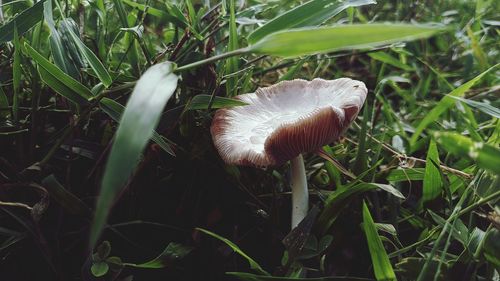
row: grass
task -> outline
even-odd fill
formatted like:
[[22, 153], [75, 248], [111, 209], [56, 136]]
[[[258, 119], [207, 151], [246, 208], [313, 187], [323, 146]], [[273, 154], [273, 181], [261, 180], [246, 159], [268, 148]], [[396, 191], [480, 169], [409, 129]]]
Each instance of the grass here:
[[[477, 280], [496, 280], [500, 272], [500, 184], [499, 21], [496, 1], [424, 1], [409, 3], [402, 1], [313, 1], [303, 5], [297, 1], [104, 1], [0, 1], [0, 261], [0, 278], [7, 280], [161, 280]], [[370, 91], [362, 112], [342, 139], [304, 156], [312, 208], [304, 223], [290, 233], [290, 202], [288, 165], [264, 169], [225, 165], [212, 144], [209, 128], [215, 109], [243, 105], [232, 97], [284, 80], [326, 78], [348, 77], [363, 81]]]

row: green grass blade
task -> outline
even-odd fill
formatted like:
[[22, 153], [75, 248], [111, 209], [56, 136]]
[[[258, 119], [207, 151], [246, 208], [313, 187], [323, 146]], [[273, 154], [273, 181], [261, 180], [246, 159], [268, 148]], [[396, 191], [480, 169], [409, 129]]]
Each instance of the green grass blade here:
[[[229, 30], [229, 42], [227, 50], [229, 52], [233, 51], [238, 49], [238, 36], [236, 28], [235, 9], [234, 5], [234, 0], [230, 0], [229, 3], [230, 7]], [[226, 79], [226, 95], [229, 97], [236, 96], [237, 94], [236, 85], [238, 80], [238, 76], [236, 75], [232, 75]], [[234, 56], [227, 59], [226, 63], [225, 74], [227, 75], [235, 73], [238, 71], [238, 57]]]
[[342, 25], [330, 27], [314, 28], [305, 28], [282, 31], [271, 34], [265, 37], [249, 47], [251, 52], [286, 57], [293, 57], [310, 54], [338, 51], [342, 50], [367, 49], [397, 42], [413, 40], [429, 37], [439, 32], [445, 30], [441, 27], [426, 25], [402, 24], [355, 24], [351, 25]]
[[255, 43], [266, 36], [275, 32], [287, 29], [300, 27], [321, 25], [322, 23], [338, 14], [349, 7], [355, 7], [370, 4], [375, 4], [376, 2], [372, 0], [349, 0], [345, 1], [329, 0], [312, 0], [294, 8], [276, 17], [257, 29], [249, 35], [248, 40], [251, 43]]
[[144, 73], [138, 81], [128, 101], [115, 136], [114, 143], [107, 161], [101, 187], [101, 192], [97, 200], [95, 216], [91, 230], [90, 244], [92, 248], [95, 245], [104, 226], [113, 203], [125, 186], [128, 179], [133, 172], [141, 156], [142, 152], [152, 135], [154, 130], [160, 119], [163, 108], [174, 92], [177, 86], [178, 77], [172, 72], [173, 65], [169, 62], [165, 62], [151, 67]]
[[146, 5], [128, 0], [122, 0], [122, 2], [130, 6], [131, 7], [136, 8], [142, 11], [146, 11], [149, 14], [155, 17], [160, 18], [165, 21], [173, 23], [178, 27], [182, 28], [186, 28], [188, 26], [185, 21], [183, 21], [176, 17], [164, 11], [150, 6], [146, 9]]
[[391, 264], [387, 255], [386, 251], [378, 234], [376, 226], [372, 218], [369, 210], [365, 202], [363, 202], [363, 226], [365, 234], [367, 239], [369, 251], [371, 256], [374, 273], [377, 280], [397, 280]]
[[19, 41], [19, 37], [17, 27], [17, 25], [14, 25], [14, 37], [13, 41], [14, 45], [14, 56], [12, 69], [13, 75], [13, 93], [12, 112], [12, 116], [15, 124], [17, 124], [19, 117], [19, 101], [21, 81], [21, 56], [20, 58], [21, 50], [21, 46]]
[[210, 104], [210, 108], [213, 109], [225, 108], [237, 106], [243, 106], [248, 104], [239, 100], [222, 97], [215, 96], [212, 101], [212, 95], [206, 95], [202, 94], [194, 96], [187, 106], [187, 110], [201, 110], [208, 109]]
[[50, 62], [27, 43], [24, 44], [26, 52], [37, 64], [40, 68], [40, 73], [45, 83], [63, 96], [75, 103], [80, 104], [88, 102], [93, 96], [92, 92], [82, 84], [70, 76], [65, 73], [59, 68]]
[[385, 52], [373, 52], [375, 53], [370, 53], [367, 55], [371, 57], [371, 58], [379, 61], [393, 66], [401, 69], [407, 71], [412, 71], [415, 69], [414, 68], [402, 62], [397, 58], [396, 58]]
[[119, 16], [120, 21], [121, 23], [121, 27], [129, 27], [127, 19], [127, 14], [124, 8], [123, 4], [121, 0], [113, 0], [114, 10], [116, 10]]
[[176, 261], [183, 258], [190, 253], [194, 248], [186, 246], [174, 242], [170, 242], [167, 246], [162, 253], [155, 258], [147, 262], [142, 263], [138, 264], [127, 263], [126, 265], [131, 266], [137, 268], [145, 268], [154, 269], [163, 268], [172, 265]]
[[[116, 122], [120, 122], [122, 114], [125, 108], [124, 106], [113, 100], [108, 98], [103, 98], [100, 102], [100, 108], [107, 114]], [[173, 156], [175, 156], [174, 152], [161, 136], [160, 134], [154, 131], [151, 139], [156, 143], [166, 152]]]
[[380, 189], [390, 193], [395, 196], [403, 199], [405, 198], [400, 191], [389, 185], [376, 183], [363, 183], [356, 184], [352, 186], [346, 186], [338, 189], [330, 193], [325, 201], [325, 206], [323, 210], [318, 218], [317, 223], [317, 228], [319, 229], [319, 233], [325, 234], [327, 230], [331, 227], [342, 210], [346, 207], [353, 197], [360, 194], [371, 190]]
[[[102, 83], [108, 88], [112, 83], [112, 79], [110, 75], [102, 63], [97, 57], [81, 40], [74, 32], [71, 28], [67, 28], [68, 33], [82, 55], [88, 63]], [[62, 24], [66, 24], [66, 22], [62, 22]]]
[[408, 181], [423, 180], [424, 178], [425, 172], [424, 168], [412, 168], [408, 169], [393, 169], [386, 178], [387, 181], [394, 182]]
[[269, 275], [259, 264], [244, 252], [235, 244], [229, 240], [217, 234], [207, 230], [200, 228], [196, 228], [196, 230], [200, 231], [221, 241], [230, 247], [233, 251], [241, 256], [247, 260], [249, 264], [251, 269], [255, 270], [257, 273], [265, 275]]
[[55, 25], [53, 18], [52, 9], [52, 1], [46, 1], [44, 4], [44, 18], [46, 23], [50, 30], [50, 35], [49, 39], [51, 52], [54, 62], [63, 72], [69, 75], [74, 78], [77, 78], [79, 72], [74, 63], [69, 60], [67, 54], [68, 52], [62, 41], [61, 36]]
[[482, 112], [496, 118], [500, 118], [500, 109], [491, 105], [490, 103], [474, 101], [474, 100], [467, 99], [454, 96], [448, 96], [450, 97], [457, 100], [462, 102], [481, 111]]
[[427, 126], [436, 121], [441, 114], [442, 114], [455, 103], [455, 100], [449, 96], [462, 97], [472, 86], [482, 79], [485, 75], [499, 66], [500, 64], [494, 66], [483, 72], [471, 80], [463, 84], [457, 88], [453, 90], [441, 99], [435, 107], [421, 120], [412, 136], [410, 140], [410, 145], [414, 145], [421, 134]]
[[31, 7], [23, 11], [14, 18], [0, 27], [0, 44], [13, 40], [14, 36], [14, 26], [16, 26], [18, 34], [22, 35], [23, 34], [34, 26], [40, 21], [42, 20], [43, 14], [43, 5], [46, 0], [41, 0], [36, 3]]
[[443, 183], [442, 185], [441, 175], [439, 170], [434, 163], [439, 163], [439, 156], [437, 146], [434, 140], [431, 140], [429, 146], [427, 153], [426, 161], [425, 172], [423, 183], [423, 195], [422, 199], [424, 203], [425, 202], [432, 200], [440, 196], [442, 189]]
[[469, 138], [456, 133], [446, 132], [437, 132], [433, 134], [436, 142], [442, 145], [445, 150], [455, 155], [471, 159], [480, 167], [488, 170], [494, 173], [500, 173], [500, 150], [495, 146], [481, 142], [475, 142]]

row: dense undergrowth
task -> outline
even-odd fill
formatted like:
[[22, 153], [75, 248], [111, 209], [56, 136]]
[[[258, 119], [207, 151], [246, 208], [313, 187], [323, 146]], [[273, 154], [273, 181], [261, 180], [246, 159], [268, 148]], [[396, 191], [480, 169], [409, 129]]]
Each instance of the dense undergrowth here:
[[[307, 280], [500, 280], [500, 135], [499, 68], [500, 10], [497, 1], [312, 1], [302, 5], [297, 1], [132, 1], [126, 0], [58, 1], [0, 1], [0, 280]], [[297, 77], [310, 80], [317, 77], [328, 79], [347, 77], [363, 81], [369, 90], [364, 108], [343, 139], [324, 147], [323, 153], [304, 154], [311, 198], [311, 214], [290, 235], [290, 202], [288, 166], [262, 169], [224, 165], [213, 146], [209, 129], [215, 108], [242, 105], [231, 97]]]

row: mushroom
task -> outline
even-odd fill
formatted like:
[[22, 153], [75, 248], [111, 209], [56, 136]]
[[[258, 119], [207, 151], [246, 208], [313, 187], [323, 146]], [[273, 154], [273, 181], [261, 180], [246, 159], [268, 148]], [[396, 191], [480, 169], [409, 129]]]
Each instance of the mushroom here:
[[311, 81], [299, 79], [284, 81], [268, 87], [258, 89], [253, 93], [244, 94], [234, 97], [248, 105], [219, 109], [215, 114], [211, 127], [211, 132], [214, 144], [223, 160], [228, 164], [259, 167], [280, 166], [291, 159], [292, 219], [292, 229], [296, 227], [308, 213], [308, 191], [305, 170], [302, 153], [316, 151], [325, 145], [337, 140], [345, 131], [358, 114], [366, 98], [367, 90], [363, 82], [345, 78], [333, 80], [315, 79]]

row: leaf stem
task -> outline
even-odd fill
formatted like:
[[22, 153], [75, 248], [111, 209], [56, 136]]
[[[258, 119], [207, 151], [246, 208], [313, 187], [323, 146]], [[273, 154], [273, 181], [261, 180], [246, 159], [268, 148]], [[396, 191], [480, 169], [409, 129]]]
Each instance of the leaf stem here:
[[242, 48], [232, 51], [228, 52], [218, 55], [202, 60], [189, 64], [174, 69], [174, 72], [178, 73], [207, 64], [213, 62], [227, 58], [234, 56], [245, 54], [249, 52], [251, 48], [245, 47], [247, 48]]

